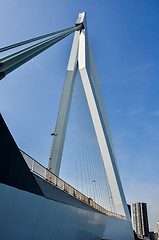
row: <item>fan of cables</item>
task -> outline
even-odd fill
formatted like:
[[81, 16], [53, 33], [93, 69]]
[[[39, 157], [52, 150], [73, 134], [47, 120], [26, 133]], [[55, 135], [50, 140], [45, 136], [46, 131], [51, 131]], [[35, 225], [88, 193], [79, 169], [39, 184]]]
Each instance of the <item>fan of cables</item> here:
[[[88, 105], [82, 83], [79, 72], [78, 72], [76, 76], [69, 119], [67, 131], [66, 135], [65, 144], [60, 175], [61, 177], [72, 185], [79, 191], [87, 196], [106, 209], [113, 212], [115, 211], [112, 197], [108, 181], [103, 162], [97, 139], [93, 124]], [[72, 139], [72, 135], [74, 136]], [[71, 168], [67, 166], [71, 166]], [[70, 149], [70, 151], [67, 150]]]

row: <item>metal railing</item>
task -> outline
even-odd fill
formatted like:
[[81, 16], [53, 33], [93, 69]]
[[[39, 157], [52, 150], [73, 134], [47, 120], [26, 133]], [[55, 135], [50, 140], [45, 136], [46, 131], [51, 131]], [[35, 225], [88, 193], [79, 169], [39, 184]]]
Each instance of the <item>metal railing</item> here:
[[21, 149], [20, 151], [28, 166], [30, 170], [43, 178], [52, 184], [56, 186], [62, 190], [75, 197], [85, 203], [94, 208], [107, 215], [123, 219], [126, 219], [126, 217], [122, 215], [112, 212], [109, 211], [105, 209], [101, 206], [95, 202], [90, 198], [86, 196], [80, 192], [64, 181], [51, 172], [46, 168], [39, 163], [24, 152]]

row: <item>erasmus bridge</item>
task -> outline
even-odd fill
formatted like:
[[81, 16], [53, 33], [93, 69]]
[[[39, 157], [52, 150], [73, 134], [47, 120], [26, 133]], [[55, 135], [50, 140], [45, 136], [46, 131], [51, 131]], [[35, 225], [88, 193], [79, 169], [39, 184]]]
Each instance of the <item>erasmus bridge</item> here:
[[[75, 26], [37, 37], [5, 47], [1, 48], [0, 52], [2, 52], [31, 43], [35, 41], [39, 42], [15, 52], [0, 59], [0, 78], [2, 81], [7, 80], [7, 75], [25, 63], [72, 33], [74, 33], [74, 37], [69, 60], [54, 133], [52, 133], [53, 140], [47, 169], [37, 161], [23, 151], [19, 149], [2, 116], [0, 114], [0, 144], [1, 148], [0, 155], [0, 240], [7, 240], [11, 239], [22, 240], [38, 240], [65, 239], [74, 240], [78, 239], [91, 240], [109, 240], [133, 240], [134, 238], [131, 220], [120, 177], [106, 114], [104, 104], [87, 31], [86, 13], [79, 13]], [[73, 176], [73, 183], [68, 182], [61, 178], [60, 173], [67, 134], [68, 123], [70, 118], [71, 110], [75, 120], [75, 124], [70, 124], [75, 126], [76, 157], [72, 157], [70, 165], [75, 166], [76, 172]], [[72, 102], [77, 103], [78, 107], [72, 108]], [[87, 119], [85, 116], [86, 111], [88, 115]], [[85, 101], [85, 108], [83, 104]]]

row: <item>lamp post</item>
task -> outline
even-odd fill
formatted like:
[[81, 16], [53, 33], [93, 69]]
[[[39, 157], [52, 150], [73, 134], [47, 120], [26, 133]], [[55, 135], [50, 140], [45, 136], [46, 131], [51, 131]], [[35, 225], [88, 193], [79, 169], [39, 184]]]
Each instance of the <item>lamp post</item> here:
[[93, 188], [94, 200], [95, 202], [95, 186], [96, 180], [95, 179], [91, 182], [93, 182]]

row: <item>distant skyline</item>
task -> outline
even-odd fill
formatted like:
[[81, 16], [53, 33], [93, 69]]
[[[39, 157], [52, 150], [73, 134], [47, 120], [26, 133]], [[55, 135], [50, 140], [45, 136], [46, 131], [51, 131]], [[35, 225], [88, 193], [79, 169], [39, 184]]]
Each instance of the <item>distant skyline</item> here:
[[[127, 201], [130, 204], [137, 202], [147, 202], [150, 230], [157, 231], [157, 222], [159, 218], [159, 178], [158, 174], [159, 164], [159, 53], [159, 39], [159, 0], [121, 0], [79, 1], [79, 2], [59, 0], [55, 1], [30, 0], [26, 1], [16, 0], [1, 0], [0, 14], [2, 19], [1, 30], [0, 47], [47, 33], [69, 27], [74, 25], [79, 13], [85, 11], [87, 15], [88, 32], [100, 82], [107, 113], [122, 182]], [[64, 81], [71, 46], [73, 38], [73, 34], [10, 74], [0, 82], [0, 110], [19, 147], [47, 167], [52, 141], [50, 133], [54, 132], [57, 114]], [[0, 54], [1, 57], [13, 51]]]

